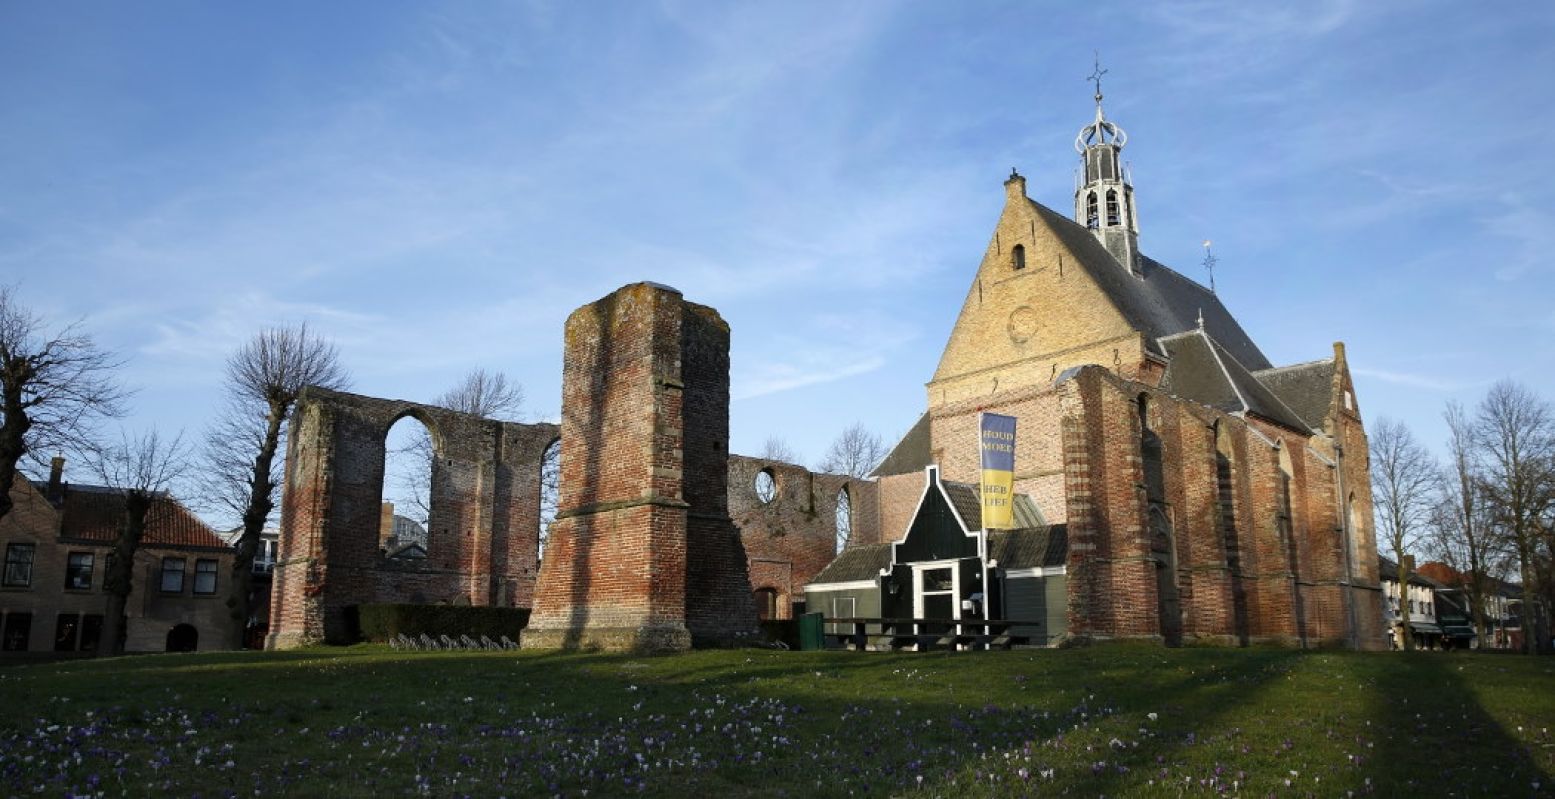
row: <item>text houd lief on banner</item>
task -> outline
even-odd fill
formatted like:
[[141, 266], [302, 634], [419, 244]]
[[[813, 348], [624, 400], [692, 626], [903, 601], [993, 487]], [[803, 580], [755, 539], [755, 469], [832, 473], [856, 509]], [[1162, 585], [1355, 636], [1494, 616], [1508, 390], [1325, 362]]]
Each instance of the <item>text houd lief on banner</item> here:
[[981, 469], [982, 525], [984, 529], [1008, 529], [1013, 527], [1013, 483], [1016, 419], [1011, 416], [982, 412], [979, 422]]

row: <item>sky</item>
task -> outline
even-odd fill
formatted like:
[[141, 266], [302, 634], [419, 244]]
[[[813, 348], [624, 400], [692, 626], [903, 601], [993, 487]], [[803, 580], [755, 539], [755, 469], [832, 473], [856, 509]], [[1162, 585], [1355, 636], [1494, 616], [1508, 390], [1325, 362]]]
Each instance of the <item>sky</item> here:
[[1099, 51], [1107, 116], [1127, 130], [1143, 252], [1205, 283], [1203, 240], [1213, 240], [1218, 294], [1277, 366], [1327, 357], [1344, 340], [1365, 418], [1396, 417], [1439, 452], [1444, 402], [1476, 403], [1496, 380], [1511, 378], [1555, 400], [1555, 153], [1555, 4], [1517, 1], [1494, 6], [1427, 0], [1269, 4], [1172, 0], [1148, 3], [684, 3], [676, 2], [0, 3], [0, 281], [52, 323], [76, 321], [126, 360], [121, 379], [138, 390], [124, 426], [201, 435], [220, 401], [224, 359], [262, 327], [303, 322], [336, 342], [359, 394], [427, 401], [477, 367], [506, 372], [526, 387], [526, 419], [558, 418], [563, 320], [574, 309], [633, 281], [656, 280], [719, 310], [732, 327], [731, 449], [752, 454], [777, 435], [812, 467], [838, 432], [858, 421], [893, 442], [923, 412], [928, 382], [1004, 202], [1003, 179], [1018, 167], [1034, 200], [1067, 213], [1073, 206], [1076, 132], [1094, 116], [1089, 75]]

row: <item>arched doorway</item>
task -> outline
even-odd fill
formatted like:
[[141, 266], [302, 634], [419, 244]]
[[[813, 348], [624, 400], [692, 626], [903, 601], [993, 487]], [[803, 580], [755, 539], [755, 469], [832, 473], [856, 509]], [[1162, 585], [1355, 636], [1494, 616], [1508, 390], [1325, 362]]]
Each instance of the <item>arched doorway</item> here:
[[184, 623], [172, 627], [167, 634], [165, 652], [193, 652], [198, 650], [198, 630], [190, 624]]

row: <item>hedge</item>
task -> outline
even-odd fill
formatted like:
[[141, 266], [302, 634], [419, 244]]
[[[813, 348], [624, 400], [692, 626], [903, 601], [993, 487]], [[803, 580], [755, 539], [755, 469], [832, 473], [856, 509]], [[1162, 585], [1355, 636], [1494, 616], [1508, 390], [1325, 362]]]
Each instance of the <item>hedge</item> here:
[[442, 635], [453, 637], [468, 635], [475, 639], [485, 635], [495, 640], [504, 635], [516, 641], [522, 629], [526, 626], [530, 611], [524, 608], [383, 603], [359, 605], [357, 614], [362, 637], [368, 641], [383, 642], [400, 634], [415, 636], [424, 634], [435, 637]]

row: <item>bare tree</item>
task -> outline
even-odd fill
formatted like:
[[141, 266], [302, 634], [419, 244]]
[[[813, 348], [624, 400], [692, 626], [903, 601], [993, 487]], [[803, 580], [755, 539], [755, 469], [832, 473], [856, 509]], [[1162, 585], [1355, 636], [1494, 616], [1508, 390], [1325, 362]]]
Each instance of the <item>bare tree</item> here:
[[1441, 500], [1434, 511], [1430, 544], [1430, 551], [1461, 576], [1461, 587], [1470, 606], [1479, 646], [1488, 646], [1485, 612], [1490, 596], [1506, 565], [1504, 541], [1489, 513], [1488, 503], [1482, 501], [1483, 481], [1476, 464], [1473, 440], [1473, 424], [1460, 404], [1450, 402], [1443, 413], [1449, 429], [1448, 448], [1449, 462], [1443, 485]]
[[1474, 421], [1473, 438], [1484, 497], [1497, 524], [1503, 528], [1516, 555], [1523, 584], [1523, 622], [1525, 650], [1531, 653], [1547, 648], [1547, 609], [1542, 606], [1538, 570], [1541, 546], [1548, 557], [1548, 521], [1555, 504], [1555, 415], [1549, 404], [1518, 383], [1504, 380], [1495, 384], [1480, 404]]
[[190, 452], [179, 435], [168, 441], [154, 430], [134, 438], [121, 435], [120, 443], [95, 449], [89, 458], [105, 486], [123, 493], [123, 504], [114, 545], [108, 556], [103, 587], [108, 594], [103, 624], [101, 655], [121, 654], [126, 601], [133, 589], [134, 559], [147, 527], [167, 521], [175, 510], [174, 501], [167, 493], [170, 486], [184, 474], [190, 461]]
[[833, 474], [845, 474], [855, 478], [865, 478], [887, 454], [887, 449], [880, 436], [866, 429], [862, 422], [857, 422], [843, 431], [832, 443], [818, 469], [823, 472]]
[[[476, 368], [467, 373], [457, 385], [432, 400], [429, 404], [486, 418], [513, 421], [521, 420], [525, 394], [521, 383], [510, 381], [505, 373]], [[429, 524], [431, 506], [430, 489], [434, 451], [431, 437], [424, 428], [419, 428], [412, 438], [392, 454], [406, 457], [408, 464], [402, 473], [395, 475], [400, 502], [395, 504], [414, 512], [424, 526]]]
[[275, 491], [282, 478], [276, 456], [283, 439], [284, 427], [304, 386], [344, 389], [349, 383], [348, 373], [340, 363], [336, 347], [302, 325], [295, 327], [279, 327], [262, 330], [235, 352], [226, 362], [227, 408], [207, 435], [206, 459], [214, 478], [223, 489], [229, 506], [241, 509], [242, 533], [237, 542], [230, 593], [227, 604], [236, 622], [236, 638], [231, 645], [240, 648], [249, 618], [252, 586], [252, 565], [265, 526], [275, 509]]
[[10, 512], [13, 504], [10, 495], [20, 459], [31, 454], [38, 456], [51, 449], [89, 452], [95, 422], [122, 415], [127, 392], [118, 385], [112, 373], [122, 363], [112, 354], [98, 348], [90, 336], [73, 323], [50, 333], [41, 318], [20, 304], [12, 288], [0, 285], [0, 419], [0, 519]]
[[759, 456], [762, 460], [785, 463], [797, 463], [798, 457], [786, 440], [779, 436], [768, 436], [764, 443], [763, 448]]
[[514, 421], [520, 421], [525, 393], [520, 383], [510, 381], [504, 372], [488, 372], [482, 368], [476, 368], [466, 374], [458, 385], [435, 398], [431, 404], [446, 408], [487, 418]]
[[1408, 588], [1413, 566], [1412, 551], [1418, 548], [1427, 529], [1440, 485], [1440, 472], [1429, 452], [1416, 441], [1406, 426], [1384, 416], [1375, 426], [1370, 437], [1371, 475], [1379, 548], [1389, 548], [1398, 564], [1402, 645], [1406, 651], [1413, 649], [1413, 637], [1409, 622]]

